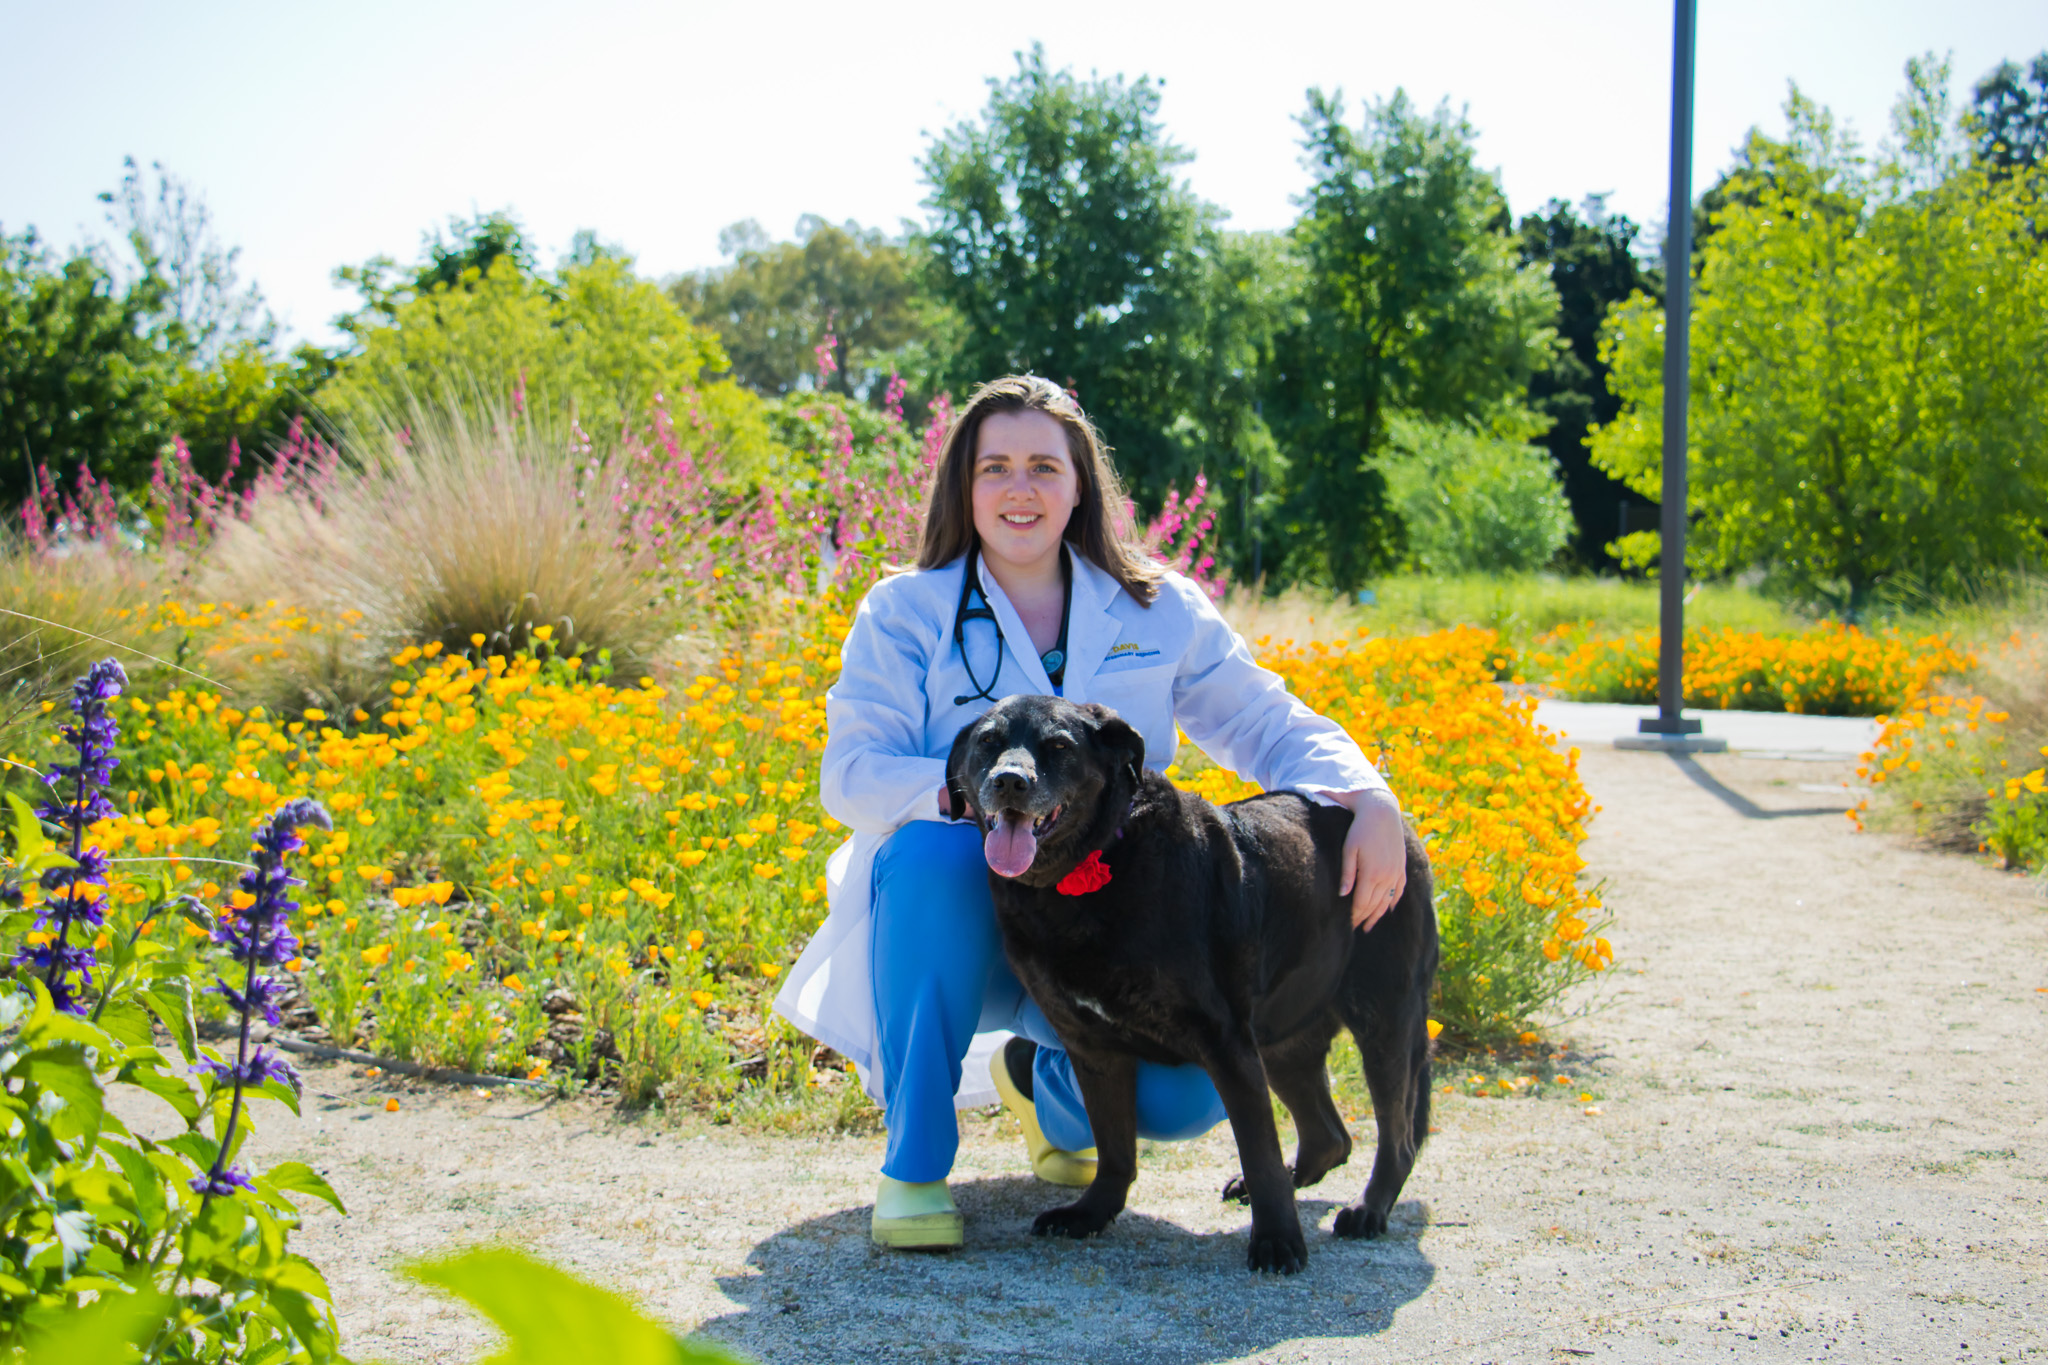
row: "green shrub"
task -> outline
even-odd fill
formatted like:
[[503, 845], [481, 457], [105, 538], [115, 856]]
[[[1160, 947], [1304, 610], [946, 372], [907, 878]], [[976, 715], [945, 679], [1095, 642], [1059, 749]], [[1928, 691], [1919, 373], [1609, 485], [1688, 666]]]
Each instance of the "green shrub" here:
[[1553, 460], [1545, 449], [1514, 438], [1455, 423], [1433, 423], [1403, 414], [1388, 421], [1388, 453], [1377, 462], [1386, 479], [1389, 500], [1405, 528], [1409, 558], [1428, 573], [1511, 573], [1532, 571], [1550, 562], [1564, 546], [1572, 529], [1571, 513]]

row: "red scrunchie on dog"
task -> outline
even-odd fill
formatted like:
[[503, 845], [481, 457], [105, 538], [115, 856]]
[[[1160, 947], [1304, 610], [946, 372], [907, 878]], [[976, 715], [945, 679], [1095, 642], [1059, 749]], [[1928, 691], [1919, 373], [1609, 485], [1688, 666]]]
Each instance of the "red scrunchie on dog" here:
[[1060, 894], [1072, 896], [1086, 894], [1099, 890], [1110, 882], [1113, 871], [1102, 861], [1100, 850], [1093, 850], [1082, 862], [1056, 884], [1056, 889]]

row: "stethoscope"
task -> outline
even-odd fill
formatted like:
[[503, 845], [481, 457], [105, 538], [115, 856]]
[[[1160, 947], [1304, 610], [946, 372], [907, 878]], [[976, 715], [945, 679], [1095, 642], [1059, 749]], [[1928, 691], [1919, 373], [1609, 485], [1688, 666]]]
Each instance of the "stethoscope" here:
[[[955, 645], [959, 648], [963, 668], [978, 691], [954, 697], [954, 705], [960, 706], [984, 699], [995, 701], [994, 688], [999, 680], [1005, 643], [1000, 624], [978, 580], [978, 542], [969, 547], [952, 633]], [[1055, 689], [1062, 686], [1072, 597], [1073, 573], [1066, 545], [1063, 541], [1060, 548], [1063, 577], [1063, 603], [1059, 634], [1055, 646], [1038, 657]], [[995, 669], [989, 682], [983, 686], [975, 676], [964, 644], [964, 630], [969, 621], [986, 619], [995, 630], [998, 649]], [[976, 596], [981, 601], [979, 606], [969, 605]]]

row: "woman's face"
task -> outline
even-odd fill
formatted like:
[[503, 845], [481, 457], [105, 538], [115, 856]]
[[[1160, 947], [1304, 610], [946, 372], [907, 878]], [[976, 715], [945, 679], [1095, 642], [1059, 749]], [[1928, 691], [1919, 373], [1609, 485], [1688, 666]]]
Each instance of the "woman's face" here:
[[999, 566], [1035, 571], [1057, 561], [1058, 546], [1079, 498], [1079, 481], [1062, 424], [1046, 413], [1030, 410], [991, 414], [981, 421], [977, 435], [972, 484], [973, 519], [984, 557]]

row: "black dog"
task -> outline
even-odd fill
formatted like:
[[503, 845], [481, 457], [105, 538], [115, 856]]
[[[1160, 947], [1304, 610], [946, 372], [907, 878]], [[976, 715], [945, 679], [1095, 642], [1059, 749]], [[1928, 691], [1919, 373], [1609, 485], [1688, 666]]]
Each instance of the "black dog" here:
[[[1042, 696], [1016, 696], [1000, 702], [957, 736], [946, 771], [956, 810], [971, 807], [984, 830], [995, 906], [1009, 961], [1070, 1052], [1098, 1149], [1097, 1177], [1076, 1202], [1040, 1214], [1033, 1233], [1095, 1236], [1122, 1210], [1136, 1171], [1135, 1061], [1201, 1065], [1215, 1082], [1238, 1143], [1242, 1175], [1223, 1192], [1252, 1205], [1251, 1268], [1292, 1273], [1305, 1265], [1306, 1249], [1292, 1193], [1347, 1161], [1352, 1143], [1328, 1090], [1325, 1057], [1340, 1025], [1350, 1027], [1362, 1055], [1379, 1131], [1377, 1158], [1361, 1201], [1340, 1211], [1333, 1230], [1341, 1237], [1379, 1236], [1429, 1129], [1430, 1075], [1426, 1012], [1439, 952], [1428, 860], [1417, 837], [1407, 833], [1407, 890], [1368, 935], [1351, 929], [1349, 898], [1339, 898], [1340, 857], [1351, 814], [1290, 792], [1268, 793], [1219, 808], [1145, 769], [1143, 739], [1110, 709]], [[1293, 1116], [1300, 1138], [1290, 1180], [1267, 1095], [1269, 1084]]]

